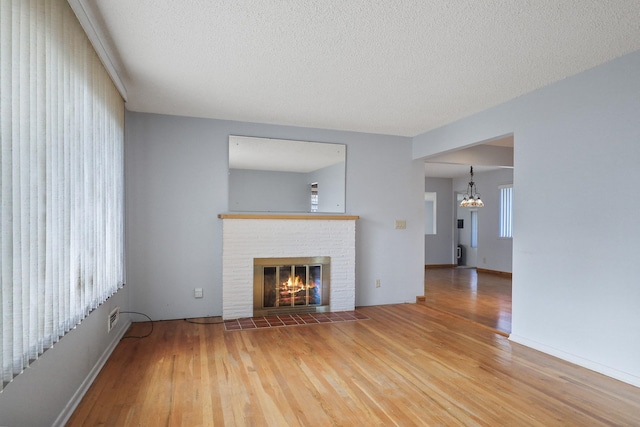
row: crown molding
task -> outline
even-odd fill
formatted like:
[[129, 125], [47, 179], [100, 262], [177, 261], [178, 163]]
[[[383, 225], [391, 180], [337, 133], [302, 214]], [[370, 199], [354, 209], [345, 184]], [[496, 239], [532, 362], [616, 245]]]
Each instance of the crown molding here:
[[97, 28], [88, 11], [89, 7], [84, 4], [87, 0], [66, 0], [72, 9], [80, 23], [88, 38], [106, 70], [123, 99], [127, 102], [127, 90], [117, 70], [118, 70], [113, 59], [105, 45], [99, 33], [96, 29]]

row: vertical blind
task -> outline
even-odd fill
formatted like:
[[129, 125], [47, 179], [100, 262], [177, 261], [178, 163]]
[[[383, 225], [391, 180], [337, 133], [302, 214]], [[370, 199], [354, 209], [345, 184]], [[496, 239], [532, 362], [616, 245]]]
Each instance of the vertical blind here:
[[513, 236], [513, 185], [504, 185], [499, 187], [500, 191], [500, 210], [499, 237], [510, 238]]
[[2, 323], [0, 333], [1, 390], [18, 374], [123, 285], [123, 148], [124, 104], [72, 11], [65, 0], [0, 0], [0, 251], [0, 306]]

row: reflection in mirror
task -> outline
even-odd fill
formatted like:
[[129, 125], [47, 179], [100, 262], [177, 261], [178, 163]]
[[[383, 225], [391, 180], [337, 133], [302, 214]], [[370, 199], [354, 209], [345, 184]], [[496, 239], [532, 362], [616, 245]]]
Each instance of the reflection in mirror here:
[[425, 234], [429, 235], [433, 235], [437, 234], [437, 192], [425, 192]]
[[307, 212], [330, 213], [345, 213], [345, 181], [346, 145], [337, 144], [262, 138], [229, 135], [229, 210], [237, 212], [285, 212], [298, 213]]

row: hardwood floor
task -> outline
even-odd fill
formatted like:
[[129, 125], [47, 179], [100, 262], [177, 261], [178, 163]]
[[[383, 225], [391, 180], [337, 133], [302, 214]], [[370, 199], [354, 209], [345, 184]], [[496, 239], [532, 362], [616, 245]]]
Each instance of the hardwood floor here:
[[425, 304], [431, 307], [478, 323], [508, 336], [511, 331], [511, 278], [486, 272], [478, 273], [475, 268], [435, 268], [433, 269], [425, 269]]
[[[223, 324], [201, 325], [180, 321], [155, 322], [153, 334], [143, 339], [125, 339], [119, 344], [69, 421], [68, 426], [390, 426], [571, 426], [640, 425], [640, 389], [559, 360], [511, 342], [486, 328], [421, 304], [404, 304], [358, 308], [369, 319], [351, 322], [225, 332]], [[149, 323], [136, 323], [130, 333], [142, 335], [150, 328]]]

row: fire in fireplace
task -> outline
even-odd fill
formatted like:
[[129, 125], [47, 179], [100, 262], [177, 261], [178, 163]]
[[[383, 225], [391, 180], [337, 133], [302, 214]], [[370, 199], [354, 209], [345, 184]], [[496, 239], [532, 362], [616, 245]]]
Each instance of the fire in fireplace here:
[[307, 257], [305, 258], [254, 258], [254, 316], [303, 312], [327, 311], [329, 307], [329, 297], [330, 257]]

